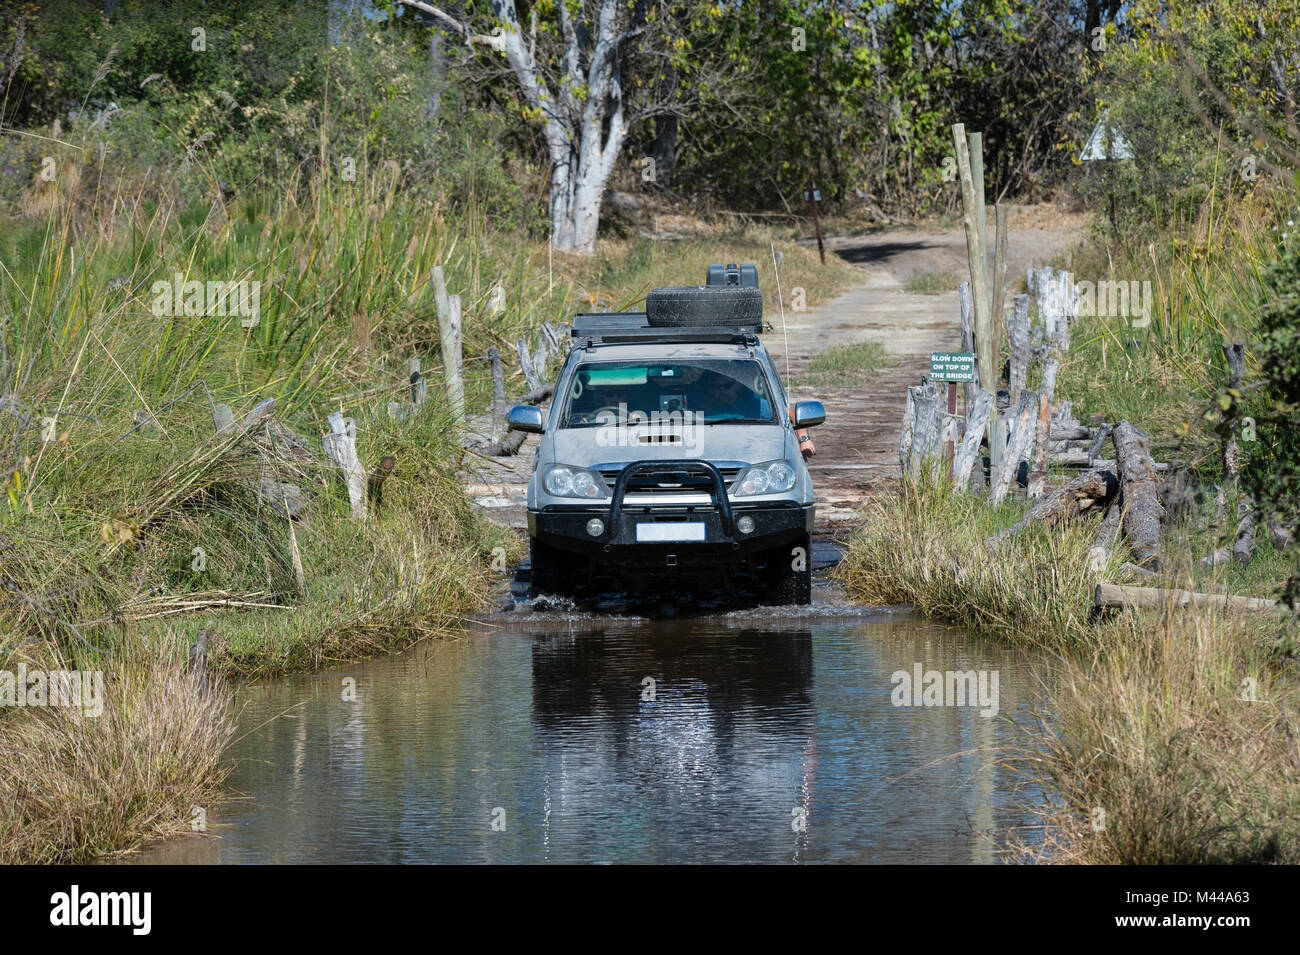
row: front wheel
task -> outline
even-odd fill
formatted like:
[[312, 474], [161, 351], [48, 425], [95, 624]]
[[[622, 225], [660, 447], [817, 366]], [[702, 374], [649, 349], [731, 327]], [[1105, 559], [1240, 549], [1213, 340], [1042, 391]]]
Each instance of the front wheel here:
[[805, 534], [789, 544], [775, 549], [767, 553], [767, 567], [764, 575], [766, 586], [765, 602], [774, 605], [791, 605], [806, 606], [811, 603], [811, 554], [810, 535]]
[[531, 568], [530, 597], [536, 597], [542, 594], [548, 594], [560, 596], [567, 594], [571, 588], [570, 575], [565, 570], [562, 552], [535, 538], [530, 538], [530, 562]]

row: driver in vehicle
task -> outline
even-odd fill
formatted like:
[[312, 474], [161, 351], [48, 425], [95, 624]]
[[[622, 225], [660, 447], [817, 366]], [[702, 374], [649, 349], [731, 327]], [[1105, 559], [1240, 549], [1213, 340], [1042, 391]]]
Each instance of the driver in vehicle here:
[[[762, 407], [763, 401], [757, 394], [733, 377], [716, 372], [708, 372], [702, 407], [697, 405], [695, 410], [703, 410], [708, 421], [724, 409], [743, 418], [765, 418]], [[796, 433], [802, 455], [807, 461], [817, 453], [808, 429], [798, 429]], [[791, 422], [794, 423], [794, 404], [787, 407]]]
[[765, 406], [766, 402], [756, 393], [731, 376], [714, 371], [704, 373], [703, 400], [691, 402], [694, 411], [703, 411], [706, 421], [733, 418], [753, 420], [770, 420], [770, 412]]

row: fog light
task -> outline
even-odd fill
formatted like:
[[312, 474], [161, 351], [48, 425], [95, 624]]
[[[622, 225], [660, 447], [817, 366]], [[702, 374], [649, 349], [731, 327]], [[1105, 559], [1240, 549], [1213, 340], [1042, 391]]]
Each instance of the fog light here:
[[586, 526], [586, 530], [589, 535], [593, 537], [600, 537], [604, 532], [605, 526], [602, 520], [594, 518], [587, 522]]
[[737, 528], [741, 533], [748, 534], [754, 531], [755, 525], [754, 519], [749, 516], [741, 516], [736, 523]]

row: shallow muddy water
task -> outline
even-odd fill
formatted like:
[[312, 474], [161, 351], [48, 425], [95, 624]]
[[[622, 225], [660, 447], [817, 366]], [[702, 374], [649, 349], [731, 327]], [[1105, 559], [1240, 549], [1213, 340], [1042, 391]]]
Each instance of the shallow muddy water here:
[[[904, 615], [822, 604], [806, 614], [758, 609], [708, 617], [659, 620], [527, 610], [495, 614], [465, 636], [334, 671], [246, 686], [239, 691], [240, 733], [230, 787], [246, 796], [209, 813], [209, 835], [173, 840], [128, 860], [153, 863], [444, 862], [994, 862], [1010, 831], [1029, 822], [1023, 807], [1036, 797], [996, 760], [1021, 738], [1017, 724], [1032, 722], [1048, 673], [1044, 662], [1013, 648]], [[972, 705], [895, 706], [893, 674], [914, 671], [997, 671], [997, 716]]]

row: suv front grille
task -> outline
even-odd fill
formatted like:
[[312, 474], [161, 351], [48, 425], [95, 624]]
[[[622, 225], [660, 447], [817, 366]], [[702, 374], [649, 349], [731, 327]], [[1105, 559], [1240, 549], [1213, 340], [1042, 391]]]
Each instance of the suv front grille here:
[[[656, 475], [652, 473], [644, 473], [631, 478], [627, 492], [663, 494], [668, 495], [674, 494], [708, 492], [711, 486], [710, 480], [701, 475], [689, 475], [677, 486], [665, 486], [655, 479]], [[728, 489], [743, 469], [738, 466], [724, 467], [718, 469]], [[622, 468], [602, 468], [598, 471], [608, 485], [612, 488]]]

